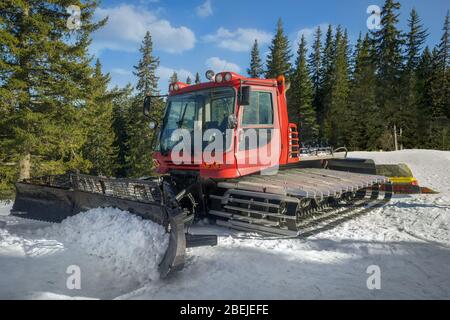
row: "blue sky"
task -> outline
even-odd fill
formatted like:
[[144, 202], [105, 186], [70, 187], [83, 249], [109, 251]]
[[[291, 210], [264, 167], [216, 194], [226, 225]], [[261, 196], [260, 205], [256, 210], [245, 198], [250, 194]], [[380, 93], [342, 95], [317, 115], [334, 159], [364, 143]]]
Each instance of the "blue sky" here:
[[[100, 58], [105, 72], [109, 72], [112, 78], [111, 85], [123, 86], [128, 83], [135, 84], [135, 77], [131, 74], [140, 57], [138, 50], [143, 37], [147, 29], [151, 32], [154, 42], [154, 54], [160, 57], [161, 64], [158, 74], [160, 78], [160, 88], [163, 93], [167, 90], [169, 77], [175, 69], [182, 80], [198, 71], [203, 78], [204, 72], [210, 67], [216, 72], [226, 70], [244, 73], [249, 63], [249, 50], [255, 38], [259, 39], [261, 55], [265, 57], [279, 17], [283, 19], [285, 31], [291, 40], [293, 53], [296, 49], [295, 42], [300, 34], [305, 34], [307, 40], [311, 40], [313, 30], [319, 25], [326, 27], [329, 23], [336, 27], [339, 23], [347, 29], [353, 44], [359, 33], [367, 31], [366, 21], [369, 16], [366, 12], [368, 5], [378, 5], [382, 7], [384, 0], [280, 0], [276, 1], [250, 0], [139, 0], [133, 1], [103, 0], [96, 12], [97, 17], [110, 16], [107, 26], [95, 33], [91, 50], [94, 55]], [[411, 9], [415, 7], [430, 34], [427, 41], [427, 45], [434, 46], [439, 41], [446, 12], [450, 7], [449, 0], [399, 0], [402, 6], [399, 27], [406, 29], [407, 18]]]

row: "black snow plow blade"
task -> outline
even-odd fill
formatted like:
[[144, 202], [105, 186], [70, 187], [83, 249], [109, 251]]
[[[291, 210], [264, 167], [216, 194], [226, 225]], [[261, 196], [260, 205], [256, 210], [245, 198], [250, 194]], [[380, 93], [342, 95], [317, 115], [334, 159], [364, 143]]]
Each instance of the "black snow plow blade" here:
[[[169, 184], [163, 181], [152, 180], [111, 179], [78, 174], [63, 174], [65, 175], [50, 176], [35, 178], [16, 183], [16, 198], [11, 213], [13, 215], [25, 218], [53, 222], [60, 222], [66, 218], [80, 212], [99, 207], [115, 207], [150, 220], [163, 226], [169, 234], [170, 238], [168, 248], [159, 266], [160, 275], [164, 278], [173, 272], [183, 268], [185, 259], [185, 248], [192, 246], [186, 241], [185, 228], [185, 221], [186, 215], [178, 204], [176, 197]], [[195, 235], [189, 235], [189, 239], [193, 246], [197, 246], [200, 241], [204, 245], [213, 245], [217, 244], [217, 238], [197, 239]]]

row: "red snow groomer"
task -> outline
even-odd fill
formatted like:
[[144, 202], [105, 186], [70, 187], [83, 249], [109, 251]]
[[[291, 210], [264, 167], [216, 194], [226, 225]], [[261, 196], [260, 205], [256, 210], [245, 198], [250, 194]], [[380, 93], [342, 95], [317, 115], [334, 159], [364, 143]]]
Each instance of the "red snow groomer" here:
[[[62, 221], [65, 217], [96, 207], [116, 207], [151, 220], [164, 226], [170, 235], [169, 247], [160, 266], [162, 277], [183, 266], [186, 247], [217, 244], [217, 237], [213, 235], [193, 235], [188, 232], [190, 224], [197, 218], [208, 218], [211, 223], [242, 230], [280, 236], [304, 237], [319, 232], [388, 202], [392, 195], [392, 184], [388, 177], [378, 173], [373, 160], [348, 158], [345, 148], [334, 150], [327, 148], [306, 152], [300, 147], [301, 135], [295, 123], [289, 122], [286, 99], [287, 86], [283, 76], [273, 79], [251, 79], [232, 72], [215, 73], [207, 71], [209, 82], [192, 85], [179, 82], [170, 84], [163, 121], [159, 126], [158, 138], [154, 155], [158, 176], [139, 180], [106, 178], [70, 173], [63, 175], [34, 178], [16, 183], [17, 194], [12, 213], [23, 217], [51, 221]], [[151, 117], [154, 107], [162, 102], [161, 96], [147, 96], [144, 102], [144, 115]]]

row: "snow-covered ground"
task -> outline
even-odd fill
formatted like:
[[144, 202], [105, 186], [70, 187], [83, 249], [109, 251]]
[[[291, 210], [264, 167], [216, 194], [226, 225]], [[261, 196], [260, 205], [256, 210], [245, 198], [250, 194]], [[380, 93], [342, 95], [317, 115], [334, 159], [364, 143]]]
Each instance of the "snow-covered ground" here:
[[[30, 298], [63, 299], [71, 298], [130, 299], [311, 299], [347, 298], [364, 299], [413, 299], [450, 299], [450, 152], [422, 150], [405, 150], [400, 152], [372, 153], [364, 152], [352, 153], [350, 156], [372, 158], [378, 163], [408, 163], [422, 186], [427, 186], [440, 192], [436, 195], [418, 195], [397, 197], [383, 207], [305, 240], [293, 239], [267, 239], [254, 234], [233, 231], [213, 226], [196, 226], [195, 232], [221, 234], [218, 246], [188, 249], [186, 268], [167, 280], [158, 280], [156, 264], [167, 244], [167, 240], [159, 227], [147, 221], [145, 223], [114, 209], [98, 209], [73, 217], [58, 225], [26, 220], [8, 216], [11, 204], [0, 204], [0, 298]], [[78, 265], [81, 271], [81, 289], [68, 290], [66, 286], [69, 265]], [[369, 276], [367, 268], [373, 265], [379, 266], [381, 274], [381, 289], [369, 290], [366, 283]]]

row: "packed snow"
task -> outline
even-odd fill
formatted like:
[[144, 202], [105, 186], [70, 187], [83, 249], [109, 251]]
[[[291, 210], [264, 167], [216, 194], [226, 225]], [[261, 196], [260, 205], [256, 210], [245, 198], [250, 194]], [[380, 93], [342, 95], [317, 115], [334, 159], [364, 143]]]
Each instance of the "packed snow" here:
[[[265, 238], [253, 233], [239, 232], [199, 223], [191, 232], [216, 234], [220, 235], [218, 246], [187, 249], [186, 267], [169, 279], [158, 279], [157, 266], [167, 245], [168, 238], [161, 227], [116, 209], [94, 209], [66, 220], [60, 224], [50, 224], [8, 216], [12, 204], [0, 203], [0, 298], [51, 299], [251, 299], [438, 299], [450, 299], [450, 152], [423, 150], [405, 150], [396, 152], [366, 152], [350, 153], [351, 157], [373, 158], [377, 163], [407, 163], [421, 184], [440, 192], [435, 195], [413, 195], [397, 196], [385, 206], [306, 239]], [[80, 266], [81, 273], [81, 289], [67, 289], [67, 268], [72, 265]], [[379, 267], [381, 278], [381, 289], [369, 289], [367, 285], [371, 266]]]

